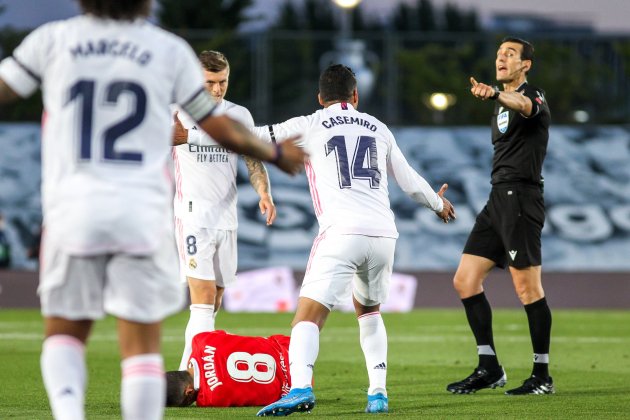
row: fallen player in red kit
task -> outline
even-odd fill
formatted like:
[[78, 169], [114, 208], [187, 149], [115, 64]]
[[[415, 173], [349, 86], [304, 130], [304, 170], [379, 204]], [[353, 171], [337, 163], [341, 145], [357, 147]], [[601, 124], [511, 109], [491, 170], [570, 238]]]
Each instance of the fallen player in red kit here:
[[222, 330], [197, 334], [193, 339], [192, 351], [187, 370], [166, 372], [167, 386], [167, 394], [166, 407], [186, 407], [194, 402], [201, 407], [221, 407], [260, 406], [270, 404], [288, 393], [290, 389], [290, 381], [288, 352], [290, 337], [282, 335], [275, 335], [268, 337], [253, 337], [230, 334]]

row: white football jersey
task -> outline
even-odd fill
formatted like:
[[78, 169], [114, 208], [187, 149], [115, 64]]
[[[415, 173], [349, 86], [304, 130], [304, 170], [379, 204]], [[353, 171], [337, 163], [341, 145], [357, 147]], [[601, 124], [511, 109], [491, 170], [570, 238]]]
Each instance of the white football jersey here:
[[45, 112], [42, 133], [42, 157], [43, 175], [42, 196], [46, 241], [57, 243], [69, 252], [78, 255], [92, 255], [107, 252], [149, 253], [154, 251], [166, 229], [172, 231], [172, 174], [169, 168], [172, 135], [170, 103], [178, 103], [199, 121], [212, 112], [215, 103], [204, 89], [204, 81], [197, 57], [185, 41], [141, 19], [132, 22], [111, 20], [82, 15], [64, 21], [50, 22], [33, 31], [0, 66], [0, 76], [19, 96], [30, 96], [41, 84]]
[[293, 118], [283, 123], [253, 129], [259, 137], [270, 138], [280, 141], [296, 134], [304, 135], [299, 141], [309, 155], [306, 170], [315, 213], [320, 226], [320, 233], [329, 230], [341, 233], [397, 238], [398, 234], [390, 206], [388, 190], [388, 174], [392, 175], [402, 189], [416, 201], [436, 211], [442, 211], [443, 201], [431, 187], [408, 163], [387, 126], [371, 115], [357, 111], [349, 103], [341, 102], [317, 111], [311, 115]]
[[[177, 114], [184, 128], [188, 129], [188, 143], [173, 147], [176, 187], [174, 203], [175, 215], [189, 225], [212, 229], [233, 230], [237, 229], [237, 189], [236, 180], [238, 155], [222, 146], [196, 126], [196, 122], [183, 112]], [[215, 115], [224, 114], [250, 128], [255, 125], [250, 112], [246, 108], [223, 99], [215, 108]]]

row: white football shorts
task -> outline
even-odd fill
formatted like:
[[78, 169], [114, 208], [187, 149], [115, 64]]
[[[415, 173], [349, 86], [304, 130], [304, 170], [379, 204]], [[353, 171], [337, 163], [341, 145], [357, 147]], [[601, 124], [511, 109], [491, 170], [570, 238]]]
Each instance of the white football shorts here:
[[300, 297], [306, 297], [314, 300], [331, 309], [336, 305], [350, 303], [350, 291], [360, 303], [366, 306], [373, 306], [385, 302], [389, 293], [389, 282], [392, 274], [396, 239], [394, 238], [325, 232], [315, 238], [302, 286], [300, 292]]
[[189, 225], [181, 219], [176, 218], [176, 235], [180, 261], [180, 277], [183, 282], [189, 277], [201, 280], [215, 280], [218, 287], [228, 287], [236, 281], [237, 261], [237, 230], [222, 230], [202, 228]]
[[107, 313], [122, 319], [142, 323], [155, 323], [182, 309], [184, 302], [184, 294], [177, 278], [177, 251], [171, 232], [167, 232], [155, 252], [147, 255], [133, 255], [122, 253], [101, 254], [92, 256], [75, 256], [68, 254], [61, 246], [55, 246], [44, 239], [43, 244], [39, 291], [42, 314], [47, 317], [60, 317], [71, 320], [100, 319]]

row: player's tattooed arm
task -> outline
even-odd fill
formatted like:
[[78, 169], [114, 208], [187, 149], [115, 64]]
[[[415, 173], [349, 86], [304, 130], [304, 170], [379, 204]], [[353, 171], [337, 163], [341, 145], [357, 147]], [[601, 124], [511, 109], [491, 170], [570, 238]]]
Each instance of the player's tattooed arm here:
[[19, 97], [15, 91], [8, 86], [4, 81], [5, 80], [0, 79], [0, 104], [2, 104], [10, 102], [15, 100], [19, 98]]
[[259, 205], [261, 213], [266, 215], [266, 221], [267, 225], [271, 225], [275, 219], [276, 215], [276, 211], [270, 191], [270, 184], [267, 170], [263, 163], [260, 160], [246, 156], [243, 156], [247, 167], [251, 184], [260, 197]]
[[243, 156], [248, 170], [250, 182], [255, 190], [260, 195], [266, 194], [270, 194], [270, 187], [268, 175], [266, 168], [260, 160], [246, 156]]

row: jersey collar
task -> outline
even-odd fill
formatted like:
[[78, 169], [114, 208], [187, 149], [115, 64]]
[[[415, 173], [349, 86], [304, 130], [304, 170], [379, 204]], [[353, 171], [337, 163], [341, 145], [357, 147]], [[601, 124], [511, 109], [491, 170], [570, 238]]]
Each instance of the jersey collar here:
[[350, 103], [346, 102], [338, 102], [327, 107], [327, 109], [339, 111], [352, 110], [354, 110], [354, 108]]
[[220, 115], [225, 111], [226, 107], [226, 101], [224, 97], [216, 106], [215, 111], [214, 110], [215, 115]]

